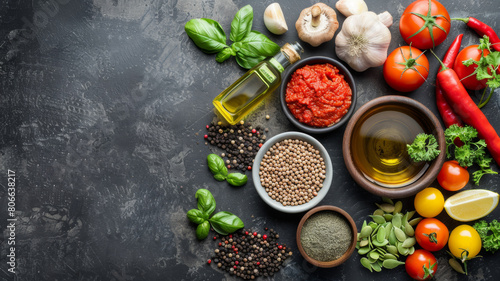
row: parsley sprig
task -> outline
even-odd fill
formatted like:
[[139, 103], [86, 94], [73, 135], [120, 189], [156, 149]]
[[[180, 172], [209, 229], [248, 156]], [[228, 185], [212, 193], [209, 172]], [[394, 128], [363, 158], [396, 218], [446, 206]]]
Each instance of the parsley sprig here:
[[486, 251], [493, 253], [500, 249], [500, 224], [497, 220], [493, 220], [489, 223], [483, 220], [482, 220], [472, 225], [478, 232], [481, 238], [483, 247]]
[[[463, 79], [471, 76], [475, 76], [478, 81], [485, 79], [487, 79], [486, 85], [490, 88], [490, 92], [487, 98], [484, 100], [487, 87], [484, 91], [479, 102], [478, 107], [481, 108], [487, 104], [491, 98], [494, 90], [500, 87], [500, 74], [497, 73], [500, 63], [500, 52], [492, 51], [488, 36], [485, 35], [480, 41], [478, 48], [481, 52], [481, 58], [477, 61], [471, 58], [462, 62], [467, 67], [476, 63], [477, 67], [473, 73]], [[485, 56], [485, 50], [486, 50], [490, 53]]]

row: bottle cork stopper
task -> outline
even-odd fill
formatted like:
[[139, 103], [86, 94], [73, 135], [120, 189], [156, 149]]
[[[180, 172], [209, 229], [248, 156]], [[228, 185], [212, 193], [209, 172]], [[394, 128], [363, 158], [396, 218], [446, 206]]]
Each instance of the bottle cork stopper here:
[[297, 47], [295, 47], [288, 43], [286, 43], [281, 49], [281, 50], [288, 58], [288, 59], [292, 65], [294, 63], [299, 60], [300, 60], [301, 57], [300, 56], [299, 50], [302, 50], [302, 47], [300, 45]]

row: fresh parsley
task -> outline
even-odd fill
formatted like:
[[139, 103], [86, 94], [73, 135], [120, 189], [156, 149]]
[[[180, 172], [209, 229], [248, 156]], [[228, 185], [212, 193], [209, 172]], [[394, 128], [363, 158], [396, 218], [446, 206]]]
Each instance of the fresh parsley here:
[[500, 249], [500, 224], [497, 220], [493, 220], [489, 223], [483, 220], [482, 220], [472, 225], [478, 232], [480, 236], [482, 241], [483, 247], [486, 251], [493, 253]]
[[439, 147], [436, 139], [434, 135], [422, 133], [417, 135], [413, 143], [411, 144], [407, 144], [407, 150], [409, 154], [413, 161], [417, 162], [424, 161], [431, 161], [437, 157], [441, 151], [437, 148]]

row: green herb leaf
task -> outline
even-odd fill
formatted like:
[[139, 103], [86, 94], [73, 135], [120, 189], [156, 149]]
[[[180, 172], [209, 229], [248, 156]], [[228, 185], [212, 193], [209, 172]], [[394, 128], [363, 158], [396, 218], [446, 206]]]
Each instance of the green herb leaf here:
[[407, 144], [407, 149], [410, 156], [415, 162], [426, 161], [431, 161], [435, 159], [440, 153], [439, 147], [436, 139], [434, 135], [421, 133], [417, 135], [413, 143], [410, 145]]
[[187, 212], [187, 216], [190, 221], [197, 224], [201, 224], [202, 223], [208, 219], [208, 215], [203, 214], [203, 213], [201, 210], [197, 209], [192, 209]]
[[215, 231], [222, 235], [226, 235], [244, 227], [244, 223], [236, 216], [229, 212], [223, 211], [217, 213], [209, 219], [212, 226]]
[[223, 159], [219, 156], [216, 154], [209, 154], [207, 157], [207, 161], [210, 171], [214, 174], [214, 178], [217, 178], [215, 179], [221, 181], [223, 180], [227, 177], [228, 171]]
[[482, 220], [472, 225], [478, 232], [481, 238], [483, 247], [486, 251], [493, 253], [500, 249], [500, 224], [497, 220], [493, 220], [489, 223], [483, 220]]
[[233, 43], [237, 45], [239, 51], [249, 55], [253, 54], [253, 56], [262, 56], [266, 57], [275, 55], [280, 49], [279, 45], [270, 40], [267, 36], [257, 31], [252, 30], [247, 36], [240, 41]]
[[248, 178], [245, 174], [237, 173], [230, 173], [227, 177], [226, 179], [228, 183], [234, 186], [241, 186], [247, 183]]
[[226, 60], [232, 56], [236, 55], [232, 48], [229, 47], [224, 49], [218, 53], [217, 53], [216, 57], [216, 61], [220, 63], [224, 62]]
[[237, 52], [236, 55], [236, 60], [237, 62], [242, 68], [249, 69], [253, 67], [266, 58], [267, 57], [261, 56], [260, 56], [255, 57], [243, 55], [245, 54], [241, 52]]
[[241, 41], [251, 31], [253, 19], [253, 9], [250, 5], [246, 5], [239, 10], [234, 17], [231, 24], [230, 40], [234, 42]]
[[208, 221], [204, 221], [204, 222], [198, 225], [196, 231], [196, 235], [199, 240], [201, 240], [205, 239], [208, 235], [210, 228], [210, 224]]
[[226, 43], [226, 36], [222, 28], [219, 23], [211, 19], [202, 18], [200, 19], [192, 19], [185, 24], [185, 30], [188, 36], [192, 39], [196, 46], [206, 53], [215, 53], [219, 52], [228, 47], [225, 43]]
[[210, 216], [214, 211], [216, 207], [216, 203], [214, 198], [210, 191], [206, 189], [198, 189], [198, 190], [195, 195], [195, 196], [198, 200], [197, 206], [200, 211], [204, 213], [204, 217]]

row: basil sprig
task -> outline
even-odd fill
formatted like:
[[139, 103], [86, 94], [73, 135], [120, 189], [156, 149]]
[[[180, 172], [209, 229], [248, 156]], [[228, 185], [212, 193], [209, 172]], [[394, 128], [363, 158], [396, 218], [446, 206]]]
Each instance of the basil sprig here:
[[234, 173], [228, 174], [228, 171], [222, 158], [216, 154], [208, 154], [207, 159], [208, 166], [213, 175], [216, 180], [221, 181], [227, 180], [228, 183], [234, 186], [240, 186], [245, 185], [248, 179], [246, 175], [239, 173]]
[[219, 23], [211, 19], [202, 18], [189, 20], [184, 27], [187, 34], [202, 51], [209, 54], [216, 53], [216, 61], [221, 63], [234, 55], [238, 64], [242, 67], [248, 69], [254, 66], [267, 57], [275, 55], [279, 51], [280, 47], [266, 36], [259, 32], [252, 30], [253, 14], [253, 9], [250, 5], [246, 5], [237, 12], [231, 23], [230, 39], [233, 43], [230, 47], [226, 43], [226, 34]]
[[240, 218], [230, 212], [224, 211], [219, 212], [210, 217], [214, 211], [216, 206], [215, 200], [211, 192], [206, 189], [199, 189], [194, 196], [198, 199], [198, 209], [192, 209], [187, 212], [187, 216], [190, 221], [198, 225], [196, 231], [196, 235], [199, 240], [205, 239], [209, 235], [210, 225], [217, 232], [222, 235], [226, 235], [244, 227], [244, 224]]

